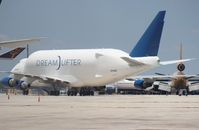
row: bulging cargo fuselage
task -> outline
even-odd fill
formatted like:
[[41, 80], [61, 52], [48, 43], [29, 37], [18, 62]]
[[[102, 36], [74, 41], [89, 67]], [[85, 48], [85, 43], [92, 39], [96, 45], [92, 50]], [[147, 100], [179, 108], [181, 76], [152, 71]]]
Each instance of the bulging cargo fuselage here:
[[56, 79], [59, 79], [63, 81], [67, 81], [73, 87], [88, 86], [86, 87], [93, 86], [102, 86], [107, 84], [129, 76], [138, 74], [142, 72], [157, 66], [159, 61], [158, 57], [135, 58], [134, 59], [141, 62], [146, 65], [139, 65], [135, 64], [132, 68], [126, 61], [121, 58], [124, 57], [128, 57], [129, 59], [133, 59], [126, 53], [120, 50], [112, 49], [81, 49], [79, 50], [54, 50], [38, 51], [32, 54], [29, 58], [25, 59], [13, 68], [12, 72], [17, 73], [21, 73], [25, 75], [32, 75], [40, 77], [52, 77]]

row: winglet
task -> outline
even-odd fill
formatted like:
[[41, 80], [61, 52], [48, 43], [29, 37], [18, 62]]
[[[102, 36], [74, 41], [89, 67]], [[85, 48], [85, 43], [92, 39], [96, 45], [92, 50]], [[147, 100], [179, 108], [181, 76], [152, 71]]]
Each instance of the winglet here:
[[152, 22], [148, 27], [147, 29], [142, 36], [132, 51], [131, 50], [130, 56], [133, 57], [138, 57], [153, 56], [157, 56], [159, 48], [160, 41], [163, 28], [164, 23], [164, 19], [166, 11], [160, 11], [156, 16]]

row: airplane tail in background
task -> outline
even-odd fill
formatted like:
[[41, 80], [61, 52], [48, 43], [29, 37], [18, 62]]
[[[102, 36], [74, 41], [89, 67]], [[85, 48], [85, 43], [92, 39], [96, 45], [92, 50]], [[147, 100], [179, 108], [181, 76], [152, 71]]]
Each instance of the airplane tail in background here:
[[190, 61], [195, 59], [194, 58], [184, 59], [183, 58], [182, 54], [183, 56], [183, 47], [181, 43], [180, 48], [180, 53], [179, 57], [180, 55], [179, 60], [164, 61], [161, 61], [160, 64], [162, 65], [177, 64], [177, 70], [181, 72], [185, 70], [185, 67], [184, 62]]
[[[181, 72], [185, 70], [185, 64], [184, 66], [183, 62], [179, 62], [177, 65], [177, 70]], [[182, 50], [183, 52], [182, 48], [182, 44], [180, 44], [180, 60], [182, 60], [182, 52], [183, 54]]]
[[13, 59], [21, 53], [25, 48], [18, 48], [14, 49], [8, 52], [1, 55], [0, 54], [0, 58], [9, 59]]
[[182, 52], [183, 54], [182, 50], [183, 52], [182, 44], [180, 44], [180, 60], [182, 60]]
[[159, 48], [160, 41], [163, 28], [164, 23], [164, 19], [166, 11], [160, 11], [156, 16], [152, 22], [142, 36], [134, 48], [129, 55], [132, 57], [140, 57], [153, 56], [157, 56]]

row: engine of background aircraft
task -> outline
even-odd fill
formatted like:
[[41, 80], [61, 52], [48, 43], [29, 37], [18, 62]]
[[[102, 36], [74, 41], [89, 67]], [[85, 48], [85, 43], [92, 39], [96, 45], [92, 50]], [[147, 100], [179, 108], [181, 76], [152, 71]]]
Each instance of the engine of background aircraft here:
[[183, 63], [179, 63], [181, 64], [178, 64], [177, 69], [180, 71], [184, 71], [185, 69], [185, 65]]
[[145, 89], [152, 86], [153, 82], [146, 81], [139, 79], [138, 79], [134, 81], [134, 86], [137, 88]]

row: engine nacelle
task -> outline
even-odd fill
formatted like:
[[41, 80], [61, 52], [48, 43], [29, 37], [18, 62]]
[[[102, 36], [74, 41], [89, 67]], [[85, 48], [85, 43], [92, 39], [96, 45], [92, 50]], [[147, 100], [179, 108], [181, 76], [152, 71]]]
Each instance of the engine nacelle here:
[[183, 63], [179, 63], [181, 64], [178, 64], [177, 69], [180, 71], [184, 71], [185, 69], [185, 65]]
[[30, 83], [29, 85], [27, 82], [20, 80], [16, 80], [10, 77], [6, 77], [2, 79], [1, 82], [4, 86], [11, 87], [19, 88], [23, 90], [29, 87], [30, 87]]
[[137, 88], [142, 88], [144, 83], [144, 80], [135, 80], [134, 82], [134, 86]]
[[5, 86], [10, 87], [14, 87], [16, 84], [15, 80], [13, 78], [9, 77], [3, 77], [5, 78], [1, 79], [1, 83]]
[[30, 86], [27, 82], [23, 81], [20, 81], [18, 85], [19, 88], [23, 90], [24, 90], [30, 87]]
[[145, 89], [152, 86], [153, 82], [154, 81], [146, 81], [139, 79], [138, 79], [134, 81], [134, 86], [137, 88]]
[[22, 80], [19, 80], [15, 87], [19, 89], [24, 90], [30, 87], [30, 86], [31, 85], [26, 82]]
[[159, 89], [160, 82], [159, 81], [155, 81], [153, 84], [153, 89], [156, 91], [160, 90]]

